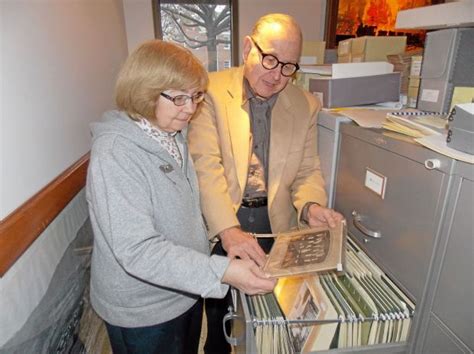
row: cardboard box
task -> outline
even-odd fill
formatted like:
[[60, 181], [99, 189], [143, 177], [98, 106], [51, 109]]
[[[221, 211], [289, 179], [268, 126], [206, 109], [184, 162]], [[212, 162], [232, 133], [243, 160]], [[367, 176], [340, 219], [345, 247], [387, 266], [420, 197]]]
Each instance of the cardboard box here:
[[346, 63], [351, 62], [351, 49], [352, 39], [345, 39], [347, 40], [343, 40], [338, 43], [337, 52], [337, 62], [340, 63]]
[[342, 56], [347, 55], [351, 53], [351, 48], [352, 40], [351, 38], [349, 39], [343, 40], [338, 43], [338, 45], [337, 52], [338, 56]]
[[400, 73], [396, 72], [387, 74], [337, 79], [329, 78], [318, 78], [309, 80], [309, 91], [319, 97], [323, 103], [323, 107], [327, 108], [352, 106], [370, 104], [393, 101], [399, 101], [400, 95]]
[[294, 84], [306, 90], [309, 90], [309, 80], [313, 78], [317, 78], [321, 76], [318, 74], [301, 72], [297, 72], [295, 76]]
[[419, 76], [421, 75], [422, 57], [423, 59], [422, 55], [416, 55], [411, 58], [410, 72], [410, 76]]
[[352, 58], [350, 52], [349, 54], [340, 56], [338, 56], [337, 61], [339, 63], [348, 63], [352, 62]]
[[418, 81], [418, 85], [416, 86], [410, 86], [408, 87], [407, 100], [407, 106], [411, 108], [416, 108], [417, 106], [418, 97], [419, 87], [419, 78]]
[[300, 59], [300, 64], [324, 64], [325, 50], [326, 46], [325, 41], [303, 41], [301, 58]]
[[410, 87], [414, 87], [418, 88], [420, 85], [420, 81], [421, 81], [420, 77], [414, 76], [410, 76], [409, 78], [408, 85], [409, 89]]
[[382, 61], [387, 61], [387, 55], [403, 53], [405, 51], [407, 38], [406, 36], [386, 36], [382, 37], [368, 36], [364, 36], [352, 39], [351, 50], [352, 62]]

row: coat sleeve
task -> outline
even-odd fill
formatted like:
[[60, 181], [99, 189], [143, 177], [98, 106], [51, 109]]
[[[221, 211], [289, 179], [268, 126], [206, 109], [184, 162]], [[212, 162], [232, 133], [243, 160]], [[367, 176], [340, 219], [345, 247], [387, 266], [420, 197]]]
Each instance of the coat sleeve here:
[[302, 210], [307, 202], [314, 202], [324, 206], [327, 204], [327, 196], [324, 187], [324, 180], [322, 176], [319, 156], [317, 146], [317, 117], [320, 110], [320, 102], [310, 95], [305, 93], [305, 97], [308, 101], [310, 109], [309, 108], [310, 115], [306, 137], [305, 138], [303, 158], [299, 166], [297, 174], [291, 188], [291, 194], [293, 203], [297, 211], [299, 227], [304, 226], [300, 223]]
[[198, 177], [202, 210], [207, 224], [210, 238], [214, 237], [220, 232], [228, 228], [239, 225], [231, 196], [229, 183], [225, 175], [222, 150], [222, 138], [219, 133], [226, 130], [225, 124], [215, 103], [212, 96], [207, 95], [205, 101], [191, 121], [188, 131], [189, 150], [193, 159]]
[[96, 233], [95, 237], [101, 237], [112, 253], [114, 258], [128, 274], [145, 282], [206, 297], [223, 297], [229, 287], [220, 282], [229, 262], [226, 257], [210, 256], [187, 247], [180, 246], [168, 240], [167, 235], [159, 233], [154, 225], [150, 183], [149, 178], [142, 170], [136, 156], [125, 146], [114, 144], [112, 148], [92, 156], [88, 174], [88, 196], [91, 214], [97, 225], [100, 232]]

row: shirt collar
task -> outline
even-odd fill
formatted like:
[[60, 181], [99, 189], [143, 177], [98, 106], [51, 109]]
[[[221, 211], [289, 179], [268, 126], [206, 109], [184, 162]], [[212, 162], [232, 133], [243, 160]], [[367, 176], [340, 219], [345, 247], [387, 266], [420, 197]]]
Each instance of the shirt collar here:
[[140, 117], [138, 121], [134, 122], [144, 131], [149, 135], [152, 135], [162, 137], [174, 137], [179, 132], [166, 132], [153, 125], [146, 119], [142, 117]]

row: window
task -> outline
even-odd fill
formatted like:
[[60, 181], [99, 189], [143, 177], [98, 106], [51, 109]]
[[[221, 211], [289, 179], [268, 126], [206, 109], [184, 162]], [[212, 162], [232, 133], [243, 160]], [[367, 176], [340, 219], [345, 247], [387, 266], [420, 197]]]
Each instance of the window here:
[[230, 50], [231, 49], [230, 40], [230, 33], [228, 32], [224, 32], [222, 38], [224, 42], [222, 47], [226, 50]]
[[237, 0], [153, 0], [153, 14], [155, 30], [155, 37], [161, 39], [178, 43], [191, 50], [203, 63], [209, 71], [216, 71], [222, 68], [230, 67], [232, 62], [238, 63], [237, 31], [236, 26]]

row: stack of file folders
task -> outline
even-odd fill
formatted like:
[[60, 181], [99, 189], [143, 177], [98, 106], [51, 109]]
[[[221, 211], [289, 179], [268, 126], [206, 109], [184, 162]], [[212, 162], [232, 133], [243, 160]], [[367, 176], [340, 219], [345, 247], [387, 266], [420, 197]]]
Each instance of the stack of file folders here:
[[281, 278], [273, 294], [246, 296], [255, 334], [257, 348], [259, 353], [301, 353], [338, 348], [349, 348], [388, 343], [403, 342], [407, 339], [415, 308], [413, 303], [354, 242], [347, 239], [346, 269], [344, 273], [331, 272], [294, 277]]

